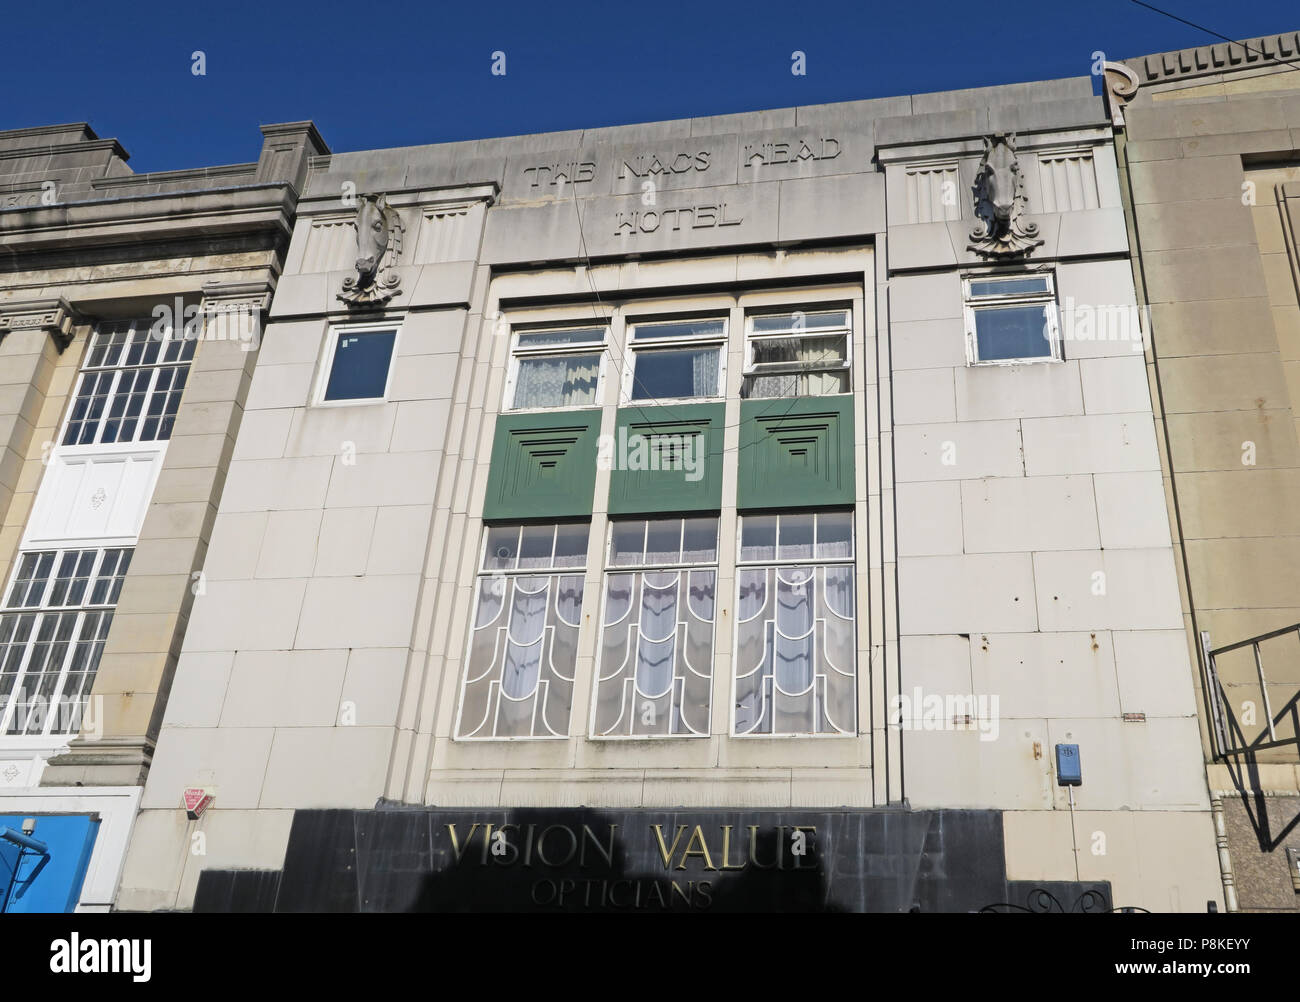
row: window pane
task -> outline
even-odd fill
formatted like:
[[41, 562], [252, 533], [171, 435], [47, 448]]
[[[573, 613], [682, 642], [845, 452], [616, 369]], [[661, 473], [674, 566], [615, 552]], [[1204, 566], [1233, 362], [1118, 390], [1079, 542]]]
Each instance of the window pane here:
[[714, 396], [718, 395], [720, 348], [640, 352], [635, 356], [633, 385], [631, 399], [638, 400]]
[[645, 560], [645, 564], [669, 564], [678, 562], [680, 558], [682, 519], [657, 519], [649, 521], [648, 526]]
[[706, 736], [710, 731], [709, 716], [712, 676], [716, 572], [712, 568], [688, 571], [651, 571], [607, 574], [592, 731], [592, 737]]
[[974, 280], [970, 281], [971, 297], [977, 297], [1042, 293], [1048, 292], [1048, 279], [1042, 276], [1017, 278]]
[[519, 527], [515, 526], [492, 526], [488, 531], [483, 565], [485, 569], [514, 569], [518, 554]]
[[749, 399], [829, 395], [849, 392], [849, 373], [845, 371], [819, 372], [771, 374], [747, 377], [742, 386], [742, 398]]
[[633, 341], [639, 341], [657, 339], [691, 337], [713, 337], [720, 338], [725, 336], [725, 321], [721, 319], [701, 319], [654, 323], [635, 324], [633, 328]]
[[19, 607], [28, 604], [26, 600], [28, 589], [33, 579], [40, 554], [28, 553], [22, 555], [18, 571], [6, 602], [6, 606], [10, 608]]
[[520, 359], [513, 406], [519, 408], [571, 406], [590, 406], [595, 405], [601, 355], [587, 355]]
[[582, 616], [584, 580], [580, 573], [565, 575], [511, 575], [497, 579], [481, 578], [477, 608], [471, 625], [469, 652], [462, 683], [457, 735], [464, 738], [523, 737], [562, 737], [567, 734], [576, 664], [578, 631]]
[[55, 581], [46, 604], [52, 606], [62, 606], [70, 603], [66, 601], [68, 588], [80, 554], [79, 551], [65, 551], [60, 561], [55, 577]]
[[611, 564], [621, 566], [640, 564], [642, 560], [646, 523], [641, 520], [613, 522], [611, 533]]
[[1051, 344], [1047, 335], [1046, 310], [1044, 304], [1031, 306], [984, 308], [978, 309], [974, 312], [979, 361], [1051, 357]]
[[520, 548], [519, 569], [545, 569], [550, 567], [554, 543], [555, 525], [523, 526]]
[[96, 364], [107, 366], [115, 366], [121, 363], [122, 352], [129, 336], [129, 325], [116, 328], [110, 332], [105, 344], [105, 349]]
[[370, 399], [384, 397], [396, 331], [339, 334], [324, 400]]
[[774, 337], [752, 340], [752, 361], [755, 366], [774, 365], [830, 366], [843, 363], [846, 359], [847, 341], [846, 334], [827, 337]]
[[95, 550], [86, 550], [81, 552], [76, 569], [76, 576], [72, 581], [67, 596], [67, 605], [78, 605], [83, 601], [90, 578], [96, 555]]
[[791, 313], [752, 317], [752, 329], [755, 334], [803, 330], [810, 331], [848, 326], [848, 315], [846, 311], [812, 313]]
[[813, 517], [810, 513], [803, 515], [780, 515], [778, 560], [805, 560], [813, 557]]
[[[169, 330], [152, 326], [146, 320], [119, 324], [96, 331], [83, 369], [101, 369], [82, 373], [61, 444], [69, 445], [164, 440], [169, 437], [192, 355], [171, 350], [180, 343], [168, 338]], [[178, 361], [182, 364], [165, 365], [166, 361]]]
[[745, 561], [772, 560], [776, 555], [776, 516], [758, 515], [742, 517], [741, 547], [740, 560]]
[[816, 557], [821, 558], [846, 558], [852, 556], [852, 516], [850, 512], [821, 513], [817, 517], [816, 534]]
[[4, 729], [11, 734], [67, 734], [79, 730], [87, 694], [91, 689], [112, 615], [111, 610], [88, 610], [92, 568], [100, 564], [94, 591], [103, 591], [106, 605], [115, 604], [132, 550], [117, 548], [52, 551], [21, 554], [14, 592], [23, 591], [30, 604], [42, 606], [20, 615], [8, 614], [0, 618], [0, 719], [8, 718]]
[[683, 539], [683, 562], [696, 563], [714, 562], [717, 558], [718, 519], [713, 517], [691, 518], [685, 520]]
[[736, 635], [733, 725], [736, 735], [815, 734], [853, 734], [856, 730], [856, 682], [854, 624], [853, 566], [847, 565], [808, 564], [740, 568], [737, 573]]
[[561, 524], [557, 526], [557, 534], [554, 567], [579, 567], [585, 565], [588, 543], [589, 526], [586, 522], [574, 524]]
[[529, 332], [521, 332], [518, 336], [518, 347], [538, 347], [556, 345], [578, 344], [604, 341], [604, 328], [598, 327]]

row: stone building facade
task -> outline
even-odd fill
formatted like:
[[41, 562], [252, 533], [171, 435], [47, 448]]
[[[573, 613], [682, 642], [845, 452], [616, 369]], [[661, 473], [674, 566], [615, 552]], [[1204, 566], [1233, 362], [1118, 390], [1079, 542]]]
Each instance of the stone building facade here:
[[[1039, 885], [1069, 906], [1200, 910], [1222, 898], [1141, 338], [1095, 335], [1098, 311], [1129, 317], [1136, 303], [1109, 120], [1087, 78], [720, 117], [313, 158], [252, 380], [116, 904], [123, 909], [701, 908], [964, 909], [1024, 900]], [[197, 821], [181, 809], [181, 791], [198, 786], [214, 799]], [[1065, 787], [1063, 766], [1082, 761], [1082, 786]]]
[[1150, 308], [1152, 338], [1149, 369], [1169, 505], [1177, 530], [1180, 591], [1188, 645], [1198, 670], [1197, 699], [1203, 715], [1202, 737], [1230, 908], [1269, 911], [1300, 908], [1300, 865], [1297, 700], [1300, 690], [1300, 571], [1300, 515], [1294, 503], [1300, 488], [1300, 244], [1300, 83], [1295, 72], [1300, 36], [1294, 32], [1152, 55], [1108, 65], [1106, 94], [1116, 127], [1123, 195], [1129, 216], [1139, 300]]
[[[18, 894], [12, 886], [5, 907], [27, 910], [107, 909], [113, 904], [126, 848], [195, 595], [254, 364], [263, 315], [288, 248], [295, 202], [310, 156], [325, 151], [312, 125], [266, 126], [259, 162], [225, 167], [135, 175], [120, 144], [80, 124], [0, 132], [0, 381], [3, 385], [0, 558], [5, 586], [0, 625], [0, 816], [7, 827], [27, 827], [50, 851], [47, 877]], [[41, 860], [30, 852], [3, 858], [20, 882]], [[45, 892], [55, 873], [62, 882], [55, 902]]]
[[[1274, 852], [1251, 851], [1250, 812], [1296, 800], [1294, 746], [1219, 758], [1217, 694], [1237, 707], [1250, 680], [1225, 651], [1207, 673], [1205, 652], [1294, 623], [1286, 479], [1297, 458], [1287, 326], [1294, 320], [1293, 108], [1278, 66], [1294, 36], [1278, 36], [1258, 61], [1205, 49], [1108, 65], [1103, 98], [1085, 78], [462, 143], [330, 154], [310, 124], [269, 127], [259, 165], [136, 178], [83, 127], [0, 135], [21, 156], [0, 234], [29, 253], [5, 259], [0, 373], [15, 392], [4, 460], [6, 592], [0, 622], [67, 615], [57, 576], [22, 555], [83, 549], [130, 551], [116, 602], [76, 607], [77, 623], [111, 612], [88, 692], [103, 699], [102, 724], [28, 750], [16, 736], [0, 814], [101, 815], [79, 906], [145, 910], [963, 910], [1058, 902], [1063, 909], [1293, 907]], [[176, 297], [199, 316], [190, 356], [153, 364], [190, 369], [165, 445], [111, 441], [112, 405], [91, 405], [112, 342]], [[90, 193], [27, 206], [57, 164], [39, 157], [72, 146], [63, 178]], [[241, 305], [258, 338], [222, 336], [220, 302]], [[1274, 717], [1296, 687], [1265, 648]], [[82, 529], [117, 512], [118, 493], [136, 498], [136, 523]], [[110, 218], [121, 236], [77, 246]]]

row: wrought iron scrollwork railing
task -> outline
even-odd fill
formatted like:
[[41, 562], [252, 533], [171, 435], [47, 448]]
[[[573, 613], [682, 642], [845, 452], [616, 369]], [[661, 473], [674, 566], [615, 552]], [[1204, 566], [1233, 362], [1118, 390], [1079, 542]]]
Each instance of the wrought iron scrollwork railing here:
[[982, 914], [1026, 913], [1031, 914], [1071, 913], [1081, 914], [1148, 913], [1147, 909], [1135, 906], [1113, 906], [1105, 893], [1095, 889], [1085, 889], [1068, 909], [1053, 892], [1043, 888], [1034, 888], [1025, 896], [1025, 905], [1003, 902], [986, 905], [978, 911]]

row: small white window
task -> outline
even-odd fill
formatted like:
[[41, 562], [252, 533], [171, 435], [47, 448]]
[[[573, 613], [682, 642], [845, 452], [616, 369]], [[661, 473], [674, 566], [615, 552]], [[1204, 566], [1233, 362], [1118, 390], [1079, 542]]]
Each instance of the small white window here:
[[393, 322], [330, 328], [316, 399], [316, 403], [339, 405], [386, 401], [399, 329]]
[[506, 409], [564, 408], [597, 406], [600, 402], [599, 390], [603, 365], [606, 330], [604, 326], [519, 331], [515, 335], [506, 389]]
[[850, 313], [846, 308], [840, 310], [753, 315], [748, 318], [745, 371], [742, 398], [800, 397], [845, 393], [850, 389], [851, 330]]
[[624, 399], [630, 401], [682, 400], [721, 396], [724, 376], [724, 349], [727, 335], [725, 319], [715, 317], [630, 324], [629, 344], [631, 358], [624, 375]]
[[965, 323], [969, 364], [1004, 364], [1061, 360], [1061, 349], [1058, 316], [1053, 279], [1050, 273], [972, 276], [964, 279]]

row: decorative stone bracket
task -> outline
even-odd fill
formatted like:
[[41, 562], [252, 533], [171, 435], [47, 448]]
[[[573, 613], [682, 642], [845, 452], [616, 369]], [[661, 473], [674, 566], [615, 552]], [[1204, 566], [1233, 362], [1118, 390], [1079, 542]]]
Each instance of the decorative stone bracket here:
[[1125, 122], [1123, 110], [1125, 105], [1131, 101], [1136, 94], [1140, 84], [1138, 76], [1130, 67], [1122, 63], [1108, 61], [1103, 64], [1103, 92], [1106, 104], [1113, 126], [1117, 128], [1125, 126]]
[[202, 337], [207, 340], [238, 340], [246, 350], [256, 350], [260, 344], [263, 318], [270, 306], [272, 291], [263, 281], [234, 283], [209, 282], [203, 285], [200, 309], [203, 324]]
[[82, 321], [76, 310], [62, 297], [48, 299], [0, 303], [0, 340], [11, 331], [41, 329], [50, 334], [59, 353], [63, 352], [74, 337], [73, 327]]

